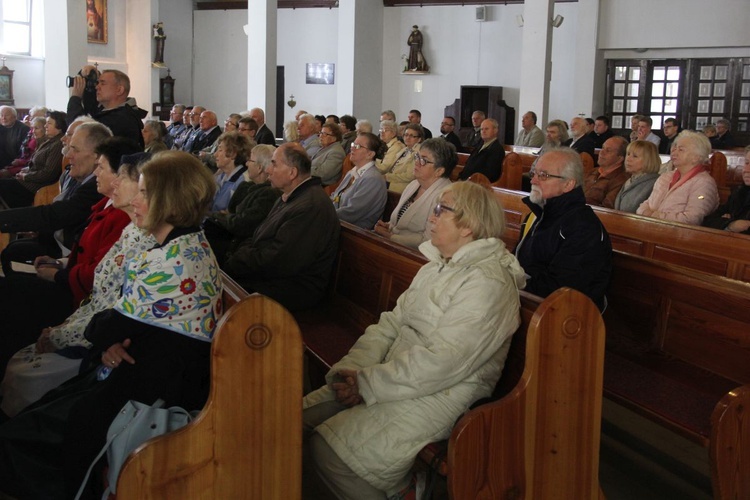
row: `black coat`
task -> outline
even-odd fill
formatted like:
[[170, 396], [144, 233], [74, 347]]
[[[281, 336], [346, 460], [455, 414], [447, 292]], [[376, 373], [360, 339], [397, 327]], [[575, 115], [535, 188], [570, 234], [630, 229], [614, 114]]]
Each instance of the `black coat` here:
[[449, 132], [444, 138], [444, 139], [452, 144], [456, 147], [456, 151], [459, 152], [463, 151], [463, 146], [462, 148], [461, 142], [458, 136], [458, 135], [453, 132]]
[[262, 144], [275, 145], [275, 138], [273, 133], [265, 124], [257, 130], [255, 137], [256, 144]]
[[146, 111], [127, 103], [121, 106], [108, 110], [103, 109], [96, 103], [95, 94], [92, 99], [91, 92], [85, 92], [83, 100], [76, 96], [71, 96], [68, 103], [67, 110], [68, 121], [72, 122], [78, 116], [88, 114], [97, 121], [109, 127], [114, 136], [127, 138], [133, 140], [144, 149], [144, 141], [141, 132], [143, 125], [142, 119], [148, 115]]
[[473, 173], [482, 173], [492, 182], [498, 181], [502, 173], [502, 164], [506, 153], [499, 139], [494, 141], [486, 148], [480, 151], [481, 147], [476, 148], [471, 154], [459, 176], [460, 180], [467, 180]]
[[91, 209], [103, 196], [97, 192], [95, 177], [91, 177], [87, 182], [77, 188], [69, 198], [46, 205], [5, 210], [0, 212], [0, 231], [5, 233], [14, 232], [33, 231], [50, 235], [58, 230], [63, 229], [63, 241], [67, 248], [71, 248], [76, 236], [85, 226], [91, 213]]
[[[592, 209], [586, 203], [582, 188], [578, 187], [569, 192], [547, 200], [543, 209], [525, 197], [522, 201], [531, 208], [535, 218], [529, 231], [516, 247], [515, 253], [523, 269], [530, 276], [524, 289], [543, 298], [561, 287], [570, 287], [588, 295], [601, 310], [604, 305], [604, 298], [609, 282], [612, 269], [612, 246], [607, 232]], [[521, 228], [521, 235], [526, 234], [527, 217]]]
[[[732, 193], [726, 204], [721, 205], [715, 212], [705, 218], [702, 225], [708, 227], [719, 229], [724, 229], [732, 222], [736, 220], [750, 220], [750, 186], [742, 185]], [[745, 234], [750, 234], [750, 228], [742, 233]]]
[[338, 217], [331, 201], [322, 188], [320, 178], [312, 177], [294, 190], [286, 201], [278, 199], [265, 220], [256, 230], [252, 239], [245, 241], [227, 260], [222, 268], [249, 292], [259, 292], [272, 298], [292, 311], [312, 307], [323, 298], [332, 270], [338, 247], [340, 225]]

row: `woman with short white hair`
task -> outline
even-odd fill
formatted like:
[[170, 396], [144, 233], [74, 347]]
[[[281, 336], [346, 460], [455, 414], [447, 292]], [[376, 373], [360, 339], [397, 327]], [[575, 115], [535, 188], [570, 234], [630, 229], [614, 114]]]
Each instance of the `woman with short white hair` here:
[[710, 141], [702, 134], [692, 131], [683, 131], [676, 138], [670, 155], [675, 170], [661, 175], [657, 180], [650, 196], [638, 207], [636, 214], [689, 224], [700, 225], [704, 217], [714, 211], [719, 206], [719, 197], [716, 182], [710, 174], [707, 165], [711, 149]]

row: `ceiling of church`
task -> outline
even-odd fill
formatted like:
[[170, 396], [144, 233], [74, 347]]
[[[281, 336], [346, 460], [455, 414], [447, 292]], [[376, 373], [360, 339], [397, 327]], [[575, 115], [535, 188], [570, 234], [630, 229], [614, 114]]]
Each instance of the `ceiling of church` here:
[[[483, 0], [473, 1], [469, 0], [465, 1], [455, 0], [383, 0], [383, 4], [388, 7], [409, 6], [427, 6], [450, 5], [496, 5], [523, 4], [525, 0]], [[338, 7], [339, 0], [278, 0], [278, 8], [333, 8]], [[247, 7], [247, 0], [228, 0], [223, 1], [201, 1], [197, 2], [197, 10], [243, 9]], [[575, 2], [578, 0], [555, 0], [558, 3]]]

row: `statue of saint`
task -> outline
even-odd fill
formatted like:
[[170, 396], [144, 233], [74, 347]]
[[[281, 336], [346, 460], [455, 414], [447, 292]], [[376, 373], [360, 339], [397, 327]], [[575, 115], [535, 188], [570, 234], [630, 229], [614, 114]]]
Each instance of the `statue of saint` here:
[[156, 52], [155, 57], [153, 61], [154, 65], [164, 66], [164, 46], [166, 38], [166, 34], [164, 36], [163, 23], [159, 22], [153, 26], [153, 36], [156, 41]]
[[429, 66], [427, 64], [422, 52], [423, 38], [421, 33], [419, 30], [417, 25], [414, 25], [411, 33], [407, 41], [410, 48], [407, 66], [407, 71], [414, 71], [425, 72], [429, 70]]

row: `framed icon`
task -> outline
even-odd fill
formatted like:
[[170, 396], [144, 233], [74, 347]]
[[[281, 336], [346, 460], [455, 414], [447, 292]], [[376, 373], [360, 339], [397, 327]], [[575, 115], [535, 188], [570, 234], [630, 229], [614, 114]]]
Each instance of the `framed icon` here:
[[107, 20], [108, 16], [107, 0], [86, 0], [87, 8], [86, 7], [87, 30], [87, 40], [89, 43], [108, 44], [108, 24]]

